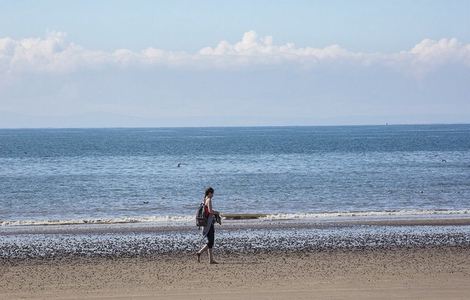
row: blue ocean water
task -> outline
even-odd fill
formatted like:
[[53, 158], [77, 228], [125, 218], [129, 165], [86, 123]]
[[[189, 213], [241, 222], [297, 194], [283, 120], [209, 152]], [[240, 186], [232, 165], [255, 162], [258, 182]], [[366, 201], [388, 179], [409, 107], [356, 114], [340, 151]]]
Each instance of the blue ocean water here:
[[0, 222], [54, 220], [83, 220], [180, 216], [191, 216], [202, 197], [204, 188], [211, 185], [216, 191], [214, 200], [215, 208], [226, 213], [283, 213], [368, 212], [422, 210], [470, 210], [470, 125], [394, 125], [386, 126], [276, 127], [210, 128], [25, 129], [0, 129]]

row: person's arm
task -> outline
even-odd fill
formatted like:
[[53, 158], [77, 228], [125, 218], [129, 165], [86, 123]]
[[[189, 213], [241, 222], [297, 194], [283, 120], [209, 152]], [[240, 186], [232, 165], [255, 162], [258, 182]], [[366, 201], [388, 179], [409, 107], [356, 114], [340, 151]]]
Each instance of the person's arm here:
[[218, 212], [214, 210], [213, 211], [212, 204], [212, 199], [210, 198], [207, 202], [208, 209], [209, 213], [214, 214], [219, 214], [219, 212]]

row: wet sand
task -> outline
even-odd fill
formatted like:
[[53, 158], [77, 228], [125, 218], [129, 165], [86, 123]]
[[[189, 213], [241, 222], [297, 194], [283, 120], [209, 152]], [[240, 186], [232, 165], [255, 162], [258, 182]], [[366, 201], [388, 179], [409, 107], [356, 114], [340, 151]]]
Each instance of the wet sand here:
[[321, 251], [269, 251], [258, 253], [217, 253], [220, 265], [208, 265], [205, 256], [203, 263], [197, 263], [195, 256], [183, 253], [165, 254], [143, 257], [117, 258], [85, 258], [73, 257], [57, 259], [0, 259], [0, 299], [26, 298], [31, 299], [245, 299], [456, 299], [470, 299], [470, 247], [449, 247], [407, 247], [391, 249], [337, 249]]
[[367, 220], [371, 222], [381, 221], [380, 225], [372, 224], [285, 221], [279, 222], [228, 222], [216, 227], [216, 241], [215, 252], [221, 264], [207, 265], [207, 255], [202, 263], [198, 264], [194, 253], [205, 242], [196, 227], [163, 227], [140, 224], [2, 227], [0, 231], [0, 299], [255, 299], [470, 299], [470, 228], [465, 220], [455, 218], [451, 220], [387, 220]]

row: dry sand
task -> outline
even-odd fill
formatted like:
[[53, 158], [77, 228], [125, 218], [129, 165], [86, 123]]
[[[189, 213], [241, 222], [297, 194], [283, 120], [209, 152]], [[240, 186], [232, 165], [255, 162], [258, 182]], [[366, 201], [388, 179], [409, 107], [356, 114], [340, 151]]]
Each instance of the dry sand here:
[[335, 250], [324, 252], [277, 252], [243, 255], [219, 256], [220, 265], [208, 265], [206, 260], [198, 264], [195, 257], [182, 254], [142, 258], [120, 258], [116, 259], [96, 258], [72, 258], [57, 260], [24, 260], [18, 261], [6, 260], [0, 261], [1, 271], [0, 299], [30, 298], [45, 299], [251, 299], [470, 299], [470, 248], [442, 247], [438, 248], [371, 250]]

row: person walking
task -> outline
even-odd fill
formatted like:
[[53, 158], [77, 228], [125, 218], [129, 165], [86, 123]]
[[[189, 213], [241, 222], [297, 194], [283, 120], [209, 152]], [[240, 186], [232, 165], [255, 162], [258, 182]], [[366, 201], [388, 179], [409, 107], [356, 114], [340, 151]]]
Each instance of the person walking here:
[[219, 264], [214, 258], [213, 250], [212, 249], [214, 245], [215, 233], [214, 224], [217, 218], [220, 220], [219, 212], [213, 209], [212, 199], [214, 194], [214, 190], [212, 187], [208, 187], [205, 191], [204, 199], [203, 204], [204, 202], [204, 212], [207, 219], [207, 223], [204, 229], [203, 234], [207, 239], [207, 244], [205, 245], [196, 253], [198, 262], [200, 262], [200, 256], [206, 251], [208, 251], [209, 257], [209, 264]]

